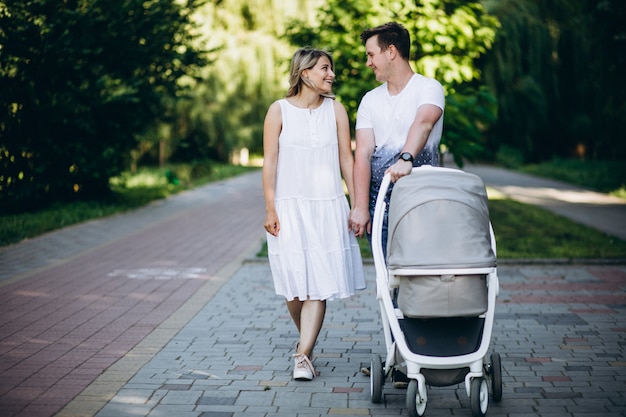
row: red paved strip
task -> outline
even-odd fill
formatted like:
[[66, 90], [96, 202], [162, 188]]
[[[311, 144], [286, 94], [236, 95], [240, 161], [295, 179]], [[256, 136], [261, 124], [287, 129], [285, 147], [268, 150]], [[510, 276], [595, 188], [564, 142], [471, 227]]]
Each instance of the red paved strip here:
[[518, 294], [510, 296], [510, 302], [520, 304], [614, 304], [626, 304], [626, 295], [586, 295], [566, 294], [554, 295], [532, 294]]
[[564, 282], [557, 284], [539, 284], [535, 283], [531, 284], [506, 284], [502, 286], [505, 289], [511, 291], [530, 291], [534, 290], [549, 291], [564, 291], [571, 292], [594, 291], [612, 291], [620, 287], [616, 287], [613, 283], [604, 282], [600, 283], [570, 283]]
[[[206, 202], [123, 238], [82, 254], [60, 265], [48, 268], [2, 287], [0, 294], [0, 415], [4, 417], [17, 416], [52, 416], [77, 395], [105, 370], [128, 352], [191, 297], [212, 275], [245, 250], [261, 235], [263, 214], [262, 196], [259, 183], [255, 188], [232, 193], [228, 197]], [[191, 274], [189, 268], [196, 268], [202, 274]]]
[[[579, 304], [626, 305], [626, 274], [623, 270], [615, 269], [584, 268], [589, 275], [590, 279], [583, 282], [575, 282], [567, 281], [564, 276], [559, 275], [553, 276], [536, 276], [524, 277], [524, 282], [508, 283], [501, 283], [501, 289], [508, 293], [504, 300], [497, 300], [501, 302], [524, 304]], [[577, 312], [584, 312], [614, 314], [614, 310], [609, 308], [600, 310], [596, 309], [577, 310]]]
[[590, 269], [589, 272], [602, 280], [614, 283], [622, 287], [623, 288], [626, 284], [626, 271], [622, 270], [614, 269]]

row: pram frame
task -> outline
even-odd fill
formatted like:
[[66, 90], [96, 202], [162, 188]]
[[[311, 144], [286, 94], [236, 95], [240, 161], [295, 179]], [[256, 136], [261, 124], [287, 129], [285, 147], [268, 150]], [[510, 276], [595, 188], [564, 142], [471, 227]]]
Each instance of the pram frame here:
[[[387, 267], [382, 248], [382, 228], [385, 209], [385, 196], [390, 184], [390, 177], [387, 173], [382, 181], [376, 201], [374, 217], [372, 223], [372, 255], [375, 263], [377, 296], [379, 303], [387, 352], [382, 371], [383, 384], [394, 369], [406, 370], [406, 374], [410, 381], [406, 404], [410, 415], [423, 415], [427, 401], [427, 389], [425, 376], [421, 372], [422, 368], [433, 369], [447, 369], [470, 368], [464, 379], [465, 389], [471, 403], [474, 415], [484, 416], [487, 410], [489, 393], [485, 380], [490, 378], [491, 364], [486, 360], [492, 335], [496, 301], [499, 291], [499, 284], [496, 267], [466, 268], [420, 268], [394, 269], [392, 274]], [[444, 357], [426, 356], [412, 352], [407, 343], [398, 320], [403, 317], [401, 311], [393, 305], [392, 292], [395, 285], [394, 276], [445, 275], [473, 275], [475, 274], [486, 275], [486, 283], [488, 290], [487, 301], [487, 311], [479, 317], [484, 317], [483, 331], [478, 350], [461, 356]], [[424, 171], [428, 170], [457, 171], [449, 168], [425, 166], [412, 169], [411, 175], [420, 175], [420, 170]], [[493, 229], [490, 222], [489, 227], [492, 251], [496, 254], [496, 244]], [[379, 388], [376, 381], [372, 381], [372, 400], [376, 399], [374, 389], [382, 390], [382, 383]], [[493, 391], [496, 383], [501, 385], [501, 381], [492, 381]], [[372, 367], [377, 366], [373, 360]], [[497, 361], [500, 367], [499, 355]], [[498, 375], [502, 374], [498, 368]], [[500, 400], [494, 395], [496, 401]]]

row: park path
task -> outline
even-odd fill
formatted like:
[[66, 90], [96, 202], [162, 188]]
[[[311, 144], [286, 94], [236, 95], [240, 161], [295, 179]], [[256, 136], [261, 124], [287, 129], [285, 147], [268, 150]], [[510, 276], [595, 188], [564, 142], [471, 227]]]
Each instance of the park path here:
[[[263, 230], [264, 206], [259, 172], [255, 172], [195, 189], [131, 212], [73, 226], [0, 249], [0, 416], [51, 416], [81, 392], [108, 368], [126, 355], [200, 291], [204, 291], [196, 310], [228, 279], [228, 266], [251, 251], [259, 249]], [[190, 311], [182, 320], [188, 320], [194, 311]], [[163, 342], [173, 334], [163, 334]], [[148, 357], [156, 352], [146, 351]]]

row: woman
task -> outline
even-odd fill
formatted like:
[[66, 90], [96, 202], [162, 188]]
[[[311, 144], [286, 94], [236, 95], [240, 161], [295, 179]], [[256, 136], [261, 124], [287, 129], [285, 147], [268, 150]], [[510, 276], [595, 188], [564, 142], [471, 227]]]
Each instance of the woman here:
[[295, 52], [291, 62], [289, 88], [286, 98], [276, 101], [269, 107], [264, 124], [264, 154], [263, 181], [266, 209], [265, 228], [267, 232], [268, 254], [276, 293], [285, 297], [289, 313], [300, 335], [294, 356], [294, 379], [311, 380], [316, 374], [311, 361], [312, 352], [323, 323], [328, 299], [349, 297], [366, 286], [358, 244], [349, 224], [350, 208], [343, 189], [342, 173], [349, 195], [353, 195], [353, 159], [347, 113], [343, 105], [333, 99], [332, 86], [335, 77], [333, 60], [327, 52], [310, 48], [302, 48]]

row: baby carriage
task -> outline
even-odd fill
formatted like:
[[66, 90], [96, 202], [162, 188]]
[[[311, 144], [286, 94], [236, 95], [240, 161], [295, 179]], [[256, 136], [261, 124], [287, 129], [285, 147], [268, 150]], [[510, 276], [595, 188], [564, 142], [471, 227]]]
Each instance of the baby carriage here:
[[371, 400], [375, 403], [382, 402], [383, 386], [395, 370], [406, 374], [409, 380], [406, 395], [406, 407], [410, 416], [424, 416], [427, 402], [427, 386], [450, 386], [464, 382], [473, 416], [484, 416], [487, 411], [490, 387], [494, 402], [502, 399], [502, 372], [500, 354], [493, 352], [487, 359], [494, 318], [495, 302], [499, 289], [496, 267], [495, 239], [489, 217], [485, 186], [478, 176], [456, 169], [422, 166], [396, 182], [389, 202], [387, 260], [383, 255], [381, 233], [385, 208], [385, 196], [390, 184], [389, 175], [385, 175], [378, 195], [372, 227], [372, 250], [376, 273], [377, 290], [387, 351], [386, 359], [382, 362], [380, 354], [372, 357], [370, 372]]

